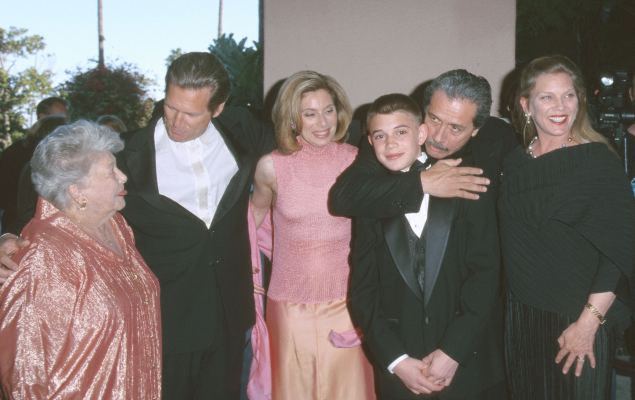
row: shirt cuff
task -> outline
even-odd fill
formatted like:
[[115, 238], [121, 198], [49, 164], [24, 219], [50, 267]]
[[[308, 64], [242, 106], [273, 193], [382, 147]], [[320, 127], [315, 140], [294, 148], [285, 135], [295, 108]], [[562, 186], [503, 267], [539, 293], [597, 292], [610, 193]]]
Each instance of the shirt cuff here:
[[403, 354], [388, 365], [388, 371], [392, 374], [394, 374], [394, 368], [402, 361], [409, 357], [407, 354]]

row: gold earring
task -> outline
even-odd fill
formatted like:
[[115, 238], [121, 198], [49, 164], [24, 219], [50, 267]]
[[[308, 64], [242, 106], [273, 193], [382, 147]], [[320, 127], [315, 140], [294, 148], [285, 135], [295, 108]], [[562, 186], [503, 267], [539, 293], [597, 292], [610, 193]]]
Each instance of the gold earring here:
[[524, 113], [525, 119], [525, 123], [523, 127], [522, 133], [524, 144], [526, 144], [528, 143], [527, 138], [527, 127], [531, 125], [531, 114], [529, 113]]

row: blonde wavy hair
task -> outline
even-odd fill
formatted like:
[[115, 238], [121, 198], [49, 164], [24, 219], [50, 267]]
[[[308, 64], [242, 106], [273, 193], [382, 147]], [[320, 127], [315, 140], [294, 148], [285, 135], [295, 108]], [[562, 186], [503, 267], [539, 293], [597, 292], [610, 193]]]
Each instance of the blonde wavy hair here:
[[560, 55], [554, 55], [536, 58], [523, 68], [521, 75], [512, 113], [512, 124], [518, 133], [522, 134], [523, 145], [527, 147], [533, 138], [538, 134], [534, 123], [528, 122], [520, 102], [521, 98], [529, 99], [531, 92], [534, 88], [538, 77], [544, 74], [566, 73], [571, 78], [578, 101], [578, 111], [571, 129], [571, 135], [580, 142], [598, 142], [606, 144], [612, 150], [607, 139], [592, 128], [587, 110], [587, 96], [583, 76], [576, 64], [567, 57]]
[[289, 154], [297, 151], [301, 148], [296, 139], [302, 130], [301, 107], [302, 98], [304, 94], [322, 89], [326, 90], [331, 96], [337, 112], [337, 126], [334, 140], [341, 143], [347, 139], [347, 131], [352, 118], [352, 108], [345, 92], [341, 85], [332, 77], [315, 72], [306, 70], [297, 72], [290, 76], [283, 84], [276, 98], [272, 111], [272, 116], [278, 148], [282, 153]]

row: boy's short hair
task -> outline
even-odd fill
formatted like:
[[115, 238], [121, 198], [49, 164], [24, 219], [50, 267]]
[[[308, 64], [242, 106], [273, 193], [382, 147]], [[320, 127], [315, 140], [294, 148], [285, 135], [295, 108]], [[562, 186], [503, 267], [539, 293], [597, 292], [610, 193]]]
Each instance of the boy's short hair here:
[[378, 114], [391, 114], [398, 111], [409, 113], [414, 117], [418, 124], [421, 124], [423, 119], [421, 109], [411, 97], [400, 93], [391, 93], [379, 97], [372, 103], [367, 112], [366, 123], [367, 129], [371, 119]]

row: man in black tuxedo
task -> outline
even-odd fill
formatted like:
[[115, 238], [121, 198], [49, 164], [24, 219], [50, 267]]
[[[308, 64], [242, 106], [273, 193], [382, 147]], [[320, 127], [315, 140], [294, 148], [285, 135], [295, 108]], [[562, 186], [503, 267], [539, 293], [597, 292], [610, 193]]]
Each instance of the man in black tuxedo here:
[[[486, 80], [460, 69], [440, 75], [426, 90], [426, 123], [418, 126], [421, 118], [415, 105], [406, 106], [408, 98], [402, 95], [389, 95], [378, 99], [371, 107], [367, 121], [369, 140], [381, 165], [393, 174], [375, 170], [375, 177], [357, 175], [356, 185], [378, 185], [364, 190], [370, 194], [370, 199], [357, 204], [347, 204], [348, 209], [358, 206], [357, 214], [374, 213], [357, 219], [353, 245], [351, 282], [349, 295], [352, 318], [362, 329], [366, 343], [377, 368], [380, 397], [386, 399], [418, 398], [419, 394], [433, 394], [445, 399], [474, 399], [505, 398], [502, 333], [502, 307], [500, 296], [500, 262], [495, 204], [496, 184], [476, 200], [451, 198], [443, 199], [421, 194], [420, 168], [410, 166], [420, 153], [420, 143], [406, 140], [410, 132], [418, 128], [428, 133], [425, 145], [427, 156], [433, 161], [451, 156], [462, 159], [462, 165], [472, 166], [479, 165], [491, 176], [497, 172], [502, 145], [480, 148], [474, 145], [474, 138], [488, 118], [491, 101], [490, 87]], [[396, 194], [399, 180], [410, 183], [409, 193]], [[331, 208], [344, 207], [335, 197]], [[487, 121], [496, 126], [505, 126], [503, 122]], [[345, 193], [344, 189], [336, 187], [334, 193]]]
[[122, 212], [134, 231], [137, 246], [146, 261], [161, 283], [163, 346], [163, 399], [239, 399], [242, 354], [246, 332], [254, 323], [254, 306], [247, 219], [249, 192], [255, 164], [260, 156], [273, 149], [273, 135], [245, 111], [224, 106], [230, 91], [229, 76], [220, 61], [210, 53], [188, 53], [175, 60], [167, 71], [163, 118], [156, 118], [147, 127], [125, 135], [126, 148], [118, 154], [118, 166], [128, 176], [126, 206]]
[[[449, 198], [454, 197], [474, 200], [479, 198], [479, 193], [489, 191], [496, 195], [498, 188], [503, 159], [518, 143], [517, 137], [510, 125], [501, 119], [489, 116], [489, 107], [479, 105], [478, 118], [474, 120], [474, 134], [470, 142], [475, 160], [474, 168], [460, 162], [456, 148], [448, 149], [442, 144], [434, 156], [443, 161], [424, 171], [411, 171], [405, 174], [395, 175], [389, 174], [378, 162], [368, 141], [362, 139], [358, 156], [354, 163], [340, 175], [329, 193], [329, 208], [333, 214], [351, 217], [362, 216], [381, 218], [416, 211], [421, 203], [424, 193], [437, 197]], [[432, 134], [437, 131], [437, 125], [433, 123], [433, 118], [424, 111], [424, 122]], [[424, 100], [424, 110], [432, 97], [428, 90]], [[454, 96], [455, 89], [448, 88], [450, 95]], [[430, 139], [432, 147], [440, 142]], [[447, 125], [440, 125], [445, 130]]]

